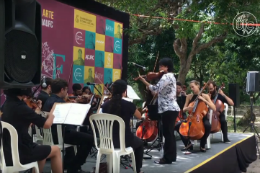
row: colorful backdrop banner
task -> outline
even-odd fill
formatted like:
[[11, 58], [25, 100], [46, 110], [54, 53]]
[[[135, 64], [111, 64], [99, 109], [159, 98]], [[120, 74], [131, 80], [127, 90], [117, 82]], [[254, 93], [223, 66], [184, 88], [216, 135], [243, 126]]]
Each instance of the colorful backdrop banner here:
[[[103, 94], [104, 84], [110, 83], [121, 78], [122, 70], [122, 46], [123, 42], [122, 38], [123, 28], [123, 24], [119, 22], [109, 18], [77, 9], [71, 6], [52, 0], [38, 0], [42, 7], [42, 45], [43, 49], [42, 54], [42, 75], [53, 78], [62, 78], [70, 81], [69, 93], [72, 91], [71, 87], [73, 83], [78, 83], [85, 87], [87, 82], [94, 82], [99, 84], [97, 87]], [[94, 90], [97, 95], [98, 91]]]

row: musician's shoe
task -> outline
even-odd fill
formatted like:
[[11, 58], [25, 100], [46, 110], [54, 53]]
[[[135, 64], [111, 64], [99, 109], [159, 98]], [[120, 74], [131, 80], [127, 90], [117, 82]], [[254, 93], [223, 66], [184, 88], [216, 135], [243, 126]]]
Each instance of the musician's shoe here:
[[191, 151], [193, 150], [193, 145], [192, 144], [188, 145], [188, 146], [181, 149], [181, 151], [188, 151], [186, 150]]
[[231, 140], [230, 142], [227, 138], [225, 141], [224, 139], [224, 143], [231, 143]]
[[200, 148], [201, 153], [202, 152], [206, 152], [206, 148]]
[[159, 159], [161, 160], [154, 161], [154, 163], [159, 164], [172, 164], [172, 161], [168, 161], [163, 158]]

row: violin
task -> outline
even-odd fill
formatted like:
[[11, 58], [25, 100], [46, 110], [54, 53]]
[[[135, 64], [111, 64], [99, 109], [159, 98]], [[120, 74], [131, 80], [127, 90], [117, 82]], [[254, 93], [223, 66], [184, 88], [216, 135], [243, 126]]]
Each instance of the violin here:
[[[141, 78], [142, 77], [148, 81], [152, 81], [158, 79], [160, 79], [163, 75], [164, 74], [166, 73], [162, 70], [158, 72], [148, 72], [147, 75], [141, 75]], [[140, 77], [136, 77], [138, 78], [134, 78], [135, 81], [139, 79]]]
[[[220, 131], [221, 127], [219, 115], [223, 112], [225, 107], [222, 101], [221, 101], [217, 99], [218, 97], [219, 90], [222, 90], [224, 88], [224, 84], [223, 82], [221, 86], [218, 90], [216, 94], [216, 95], [212, 101], [215, 105], [217, 110], [212, 112], [211, 127], [211, 133], [215, 133]], [[208, 112], [208, 116], [209, 118], [209, 114]]]
[[200, 91], [197, 97], [194, 101], [189, 104], [189, 107], [193, 107], [193, 109], [189, 111], [189, 115], [187, 118], [186, 122], [182, 122], [182, 123], [179, 130], [180, 134], [185, 137], [189, 137], [192, 140], [198, 140], [202, 138], [205, 133], [205, 128], [203, 122], [203, 117], [207, 115], [208, 109], [208, 107], [205, 102], [199, 100], [198, 97], [198, 96], [202, 95], [203, 90], [204, 90], [207, 85], [207, 83], [206, 82]]
[[37, 104], [36, 100], [35, 100], [31, 98], [27, 98], [23, 100], [27, 105], [29, 107], [34, 110], [39, 107]]

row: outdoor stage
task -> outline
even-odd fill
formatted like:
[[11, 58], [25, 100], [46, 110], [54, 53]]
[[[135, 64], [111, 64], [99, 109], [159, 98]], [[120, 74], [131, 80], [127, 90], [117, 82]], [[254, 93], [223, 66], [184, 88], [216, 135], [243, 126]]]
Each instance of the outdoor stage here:
[[[193, 151], [197, 153], [193, 153], [189, 155], [184, 155], [180, 149], [184, 146], [180, 140], [177, 141], [177, 162], [173, 163], [169, 165], [163, 165], [153, 164], [154, 160], [160, 158], [160, 151], [156, 150], [151, 151], [150, 154], [154, 157], [151, 159], [147, 159], [143, 161], [143, 168], [142, 170], [146, 173], [181, 173], [185, 172], [198, 173], [236, 173], [245, 172], [248, 165], [257, 159], [256, 153], [256, 149], [255, 138], [252, 134], [236, 133], [229, 133], [230, 144], [225, 144], [220, 141], [221, 138], [220, 133], [214, 134], [214, 139], [211, 139], [211, 148], [205, 153], [195, 151], [199, 149], [196, 145]], [[95, 159], [88, 157], [86, 164], [82, 168], [82, 170], [87, 171], [92, 171], [92, 169], [95, 165]], [[131, 173], [133, 172], [131, 168], [125, 169], [122, 165], [121, 168], [120, 173]], [[45, 167], [44, 173], [50, 172], [50, 166], [48, 163]]]

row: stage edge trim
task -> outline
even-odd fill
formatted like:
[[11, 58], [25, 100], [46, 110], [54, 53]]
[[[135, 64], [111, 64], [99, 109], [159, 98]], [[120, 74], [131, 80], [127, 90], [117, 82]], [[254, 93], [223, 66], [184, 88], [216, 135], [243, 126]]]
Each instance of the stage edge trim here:
[[206, 160], [199, 164], [193, 167], [185, 172], [183, 173], [188, 173], [192, 171], [205, 164], [216, 157], [223, 153], [229, 149], [242, 142], [253, 136], [252, 134], [251, 136], [249, 136], [235, 143], [228, 147], [216, 154]]

